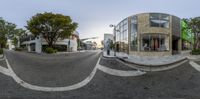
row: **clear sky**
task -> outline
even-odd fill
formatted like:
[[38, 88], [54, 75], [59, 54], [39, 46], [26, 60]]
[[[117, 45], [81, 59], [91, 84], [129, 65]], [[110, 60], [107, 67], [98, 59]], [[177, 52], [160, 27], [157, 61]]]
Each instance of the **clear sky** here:
[[78, 23], [79, 23], [78, 31], [80, 34], [80, 38], [94, 37], [95, 36], [99, 37], [99, 40], [103, 38], [103, 34], [106, 33], [112, 33], [112, 28], [109, 27], [110, 24], [116, 24], [128, 16], [139, 13], [150, 12], [159, 12], [171, 14], [175, 15], [181, 18], [188, 18], [193, 17], [200, 16], [200, 0], [0, 0], [0, 17], [2, 17], [6, 20], [10, 22], [14, 23], [18, 25], [18, 27], [22, 28], [26, 25], [26, 21], [30, 19], [31, 17], [37, 13], [46, 12], [44, 11], [49, 12], [60, 13], [62, 14], [71, 16], [74, 21]]

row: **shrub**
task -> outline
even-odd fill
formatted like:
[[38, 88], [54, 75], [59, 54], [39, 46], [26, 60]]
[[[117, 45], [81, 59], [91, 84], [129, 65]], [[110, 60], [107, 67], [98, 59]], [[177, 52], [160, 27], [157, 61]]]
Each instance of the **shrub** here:
[[18, 51], [22, 51], [22, 48], [17, 47], [13, 50]]
[[191, 54], [194, 55], [200, 55], [200, 49], [195, 49], [197, 50], [192, 50]]
[[3, 50], [4, 49], [0, 48], [0, 54], [3, 54]]
[[57, 50], [50, 47], [47, 47], [45, 50], [45, 52], [49, 54], [56, 53], [57, 51]]

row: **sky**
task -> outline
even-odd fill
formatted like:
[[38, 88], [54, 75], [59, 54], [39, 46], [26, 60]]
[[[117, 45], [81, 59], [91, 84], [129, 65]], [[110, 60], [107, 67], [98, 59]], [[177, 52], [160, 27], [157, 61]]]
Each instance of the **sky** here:
[[114, 29], [108, 26], [111, 24], [118, 24], [122, 20], [127, 17], [135, 14], [149, 12], [158, 12], [171, 14], [177, 16], [181, 18], [187, 18], [200, 16], [200, 0], [0, 0], [0, 17], [8, 21], [16, 24], [18, 28], [23, 28], [26, 26], [26, 22], [34, 15], [38, 13], [49, 12], [58, 13], [70, 16], [73, 20], [79, 24], [77, 31], [79, 32], [81, 38], [98, 37], [97, 42], [99, 43], [103, 38], [103, 33], [112, 33]]

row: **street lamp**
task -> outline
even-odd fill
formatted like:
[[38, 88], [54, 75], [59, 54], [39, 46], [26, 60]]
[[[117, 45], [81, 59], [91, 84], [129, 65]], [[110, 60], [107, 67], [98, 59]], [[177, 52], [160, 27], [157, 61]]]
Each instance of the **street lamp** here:
[[119, 30], [116, 30], [116, 25], [110, 24], [109, 27], [113, 27], [114, 29], [114, 47], [115, 45], [114, 50], [114, 56], [116, 56], [116, 32], [119, 32]]

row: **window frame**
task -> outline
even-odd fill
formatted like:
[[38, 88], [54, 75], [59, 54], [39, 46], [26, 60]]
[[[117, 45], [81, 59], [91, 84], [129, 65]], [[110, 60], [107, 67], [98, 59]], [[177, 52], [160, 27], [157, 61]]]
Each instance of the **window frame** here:
[[[164, 28], [170, 28], [170, 15], [169, 14], [157, 13], [150, 13], [149, 16], [149, 23], [150, 27]], [[168, 23], [167, 26], [168, 27], [162, 27], [160, 22], [159, 24], [158, 22], [159, 26], [152, 26], [152, 20], [165, 21]], [[162, 18], [163, 16], [167, 16], [169, 18], [166, 19]], [[152, 18], [153, 15], [157, 15], [157, 18]]]

